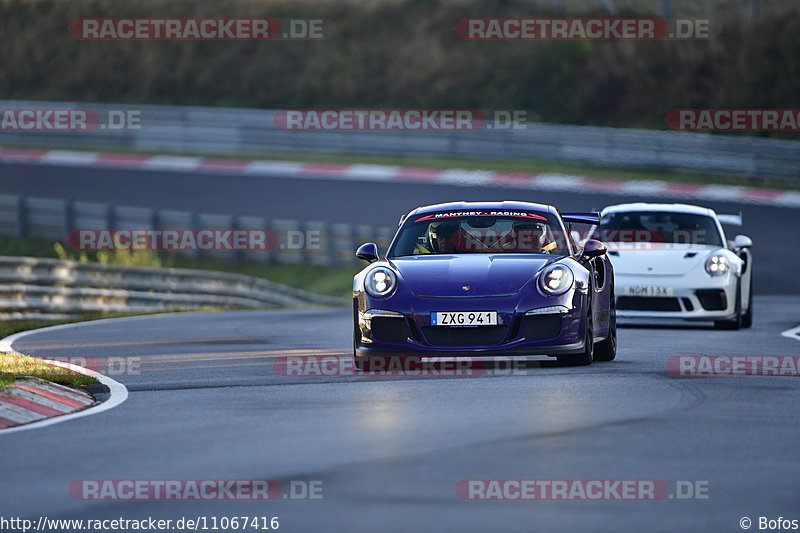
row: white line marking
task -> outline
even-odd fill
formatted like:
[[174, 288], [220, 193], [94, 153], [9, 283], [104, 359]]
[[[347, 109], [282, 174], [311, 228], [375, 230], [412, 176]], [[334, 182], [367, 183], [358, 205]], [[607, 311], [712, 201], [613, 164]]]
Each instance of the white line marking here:
[[531, 182], [527, 185], [534, 188], [539, 189], [566, 190], [571, 190], [576, 189], [582, 186], [584, 182], [584, 177], [582, 176], [559, 174], [540, 174]]
[[792, 328], [781, 333], [782, 336], [785, 337], [800, 341], [800, 325], [796, 326], [798, 327]]
[[625, 182], [618, 190], [618, 193], [626, 194], [649, 195], [662, 195], [669, 183], [657, 180], [633, 180]]
[[800, 207], [800, 192], [795, 191], [791, 191], [783, 194], [774, 199], [773, 203], [777, 205], [792, 207]]
[[293, 176], [299, 174], [303, 167], [303, 163], [291, 162], [260, 160], [250, 162], [245, 168], [244, 174], [251, 175], [279, 176], [287, 174]]
[[401, 167], [397, 166], [362, 164], [354, 164], [343, 174], [347, 179], [373, 181], [385, 181], [393, 179], [400, 171]]
[[194, 157], [172, 156], [153, 156], [144, 161], [141, 168], [152, 170], [167, 170], [190, 171], [196, 170], [200, 166], [201, 158]]
[[740, 186], [722, 185], [711, 185], [699, 190], [696, 194], [697, 198], [721, 201], [735, 201], [744, 197], [745, 187]]
[[[64, 362], [48, 360], [48, 363], [96, 378], [110, 389], [110, 394], [107, 400], [95, 406], [70, 414], [66, 414], [19, 426], [0, 430], [1, 435], [23, 430], [38, 429], [70, 420], [100, 413], [111, 409], [123, 403], [128, 398], [128, 390], [124, 385], [107, 376], [101, 374], [95, 371]], [[73, 323], [53, 326], [20, 332], [6, 337], [0, 341], [0, 352], [21, 355], [26, 355], [14, 350], [12, 346], [14, 342], [29, 335], [45, 331], [54, 331], [77, 326]], [[115, 319], [103, 319], [91, 322], [102, 322]]]
[[76, 166], [92, 166], [96, 161], [100, 153], [72, 151], [53, 150], [46, 153], [39, 161], [44, 164]]
[[439, 177], [440, 182], [462, 185], [483, 185], [488, 182], [494, 172], [475, 170], [453, 169], [449, 169], [442, 172]]

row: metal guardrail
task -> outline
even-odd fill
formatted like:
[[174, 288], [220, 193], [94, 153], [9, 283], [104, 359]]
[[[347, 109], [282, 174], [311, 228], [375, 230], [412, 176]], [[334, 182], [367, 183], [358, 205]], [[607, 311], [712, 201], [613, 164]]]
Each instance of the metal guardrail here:
[[273, 122], [275, 110], [187, 107], [118, 105], [81, 103], [0, 101], [1, 109], [91, 109], [102, 113], [109, 110], [136, 111], [141, 113], [141, 129], [100, 129], [77, 132], [52, 131], [30, 132], [0, 131], [0, 144], [71, 147], [79, 149], [115, 149], [201, 153], [302, 153], [443, 157], [477, 160], [497, 159], [578, 162], [614, 167], [688, 171], [789, 179], [800, 178], [800, 142], [763, 138], [681, 132], [538, 124], [534, 124], [525, 129], [433, 132], [407, 131], [288, 131], [277, 128]]
[[0, 235], [24, 238], [31, 237], [64, 241], [69, 232], [76, 229], [87, 230], [157, 230], [178, 229], [182, 230], [225, 229], [266, 230], [284, 234], [297, 231], [304, 235], [314, 232], [315, 238], [313, 245], [309, 246], [307, 241], [301, 245], [265, 250], [249, 251], [182, 251], [177, 253], [193, 256], [202, 256], [223, 259], [242, 259], [283, 264], [310, 264], [326, 266], [343, 266], [361, 264], [355, 257], [356, 248], [365, 242], [376, 242], [383, 251], [387, 248], [394, 233], [394, 228], [369, 225], [281, 219], [268, 219], [263, 217], [226, 215], [140, 207], [15, 195], [0, 195]]
[[344, 299], [318, 295], [269, 281], [240, 274], [184, 269], [136, 267], [96, 263], [89, 263], [43, 258], [0, 256], [0, 314], [33, 318], [38, 313], [47, 318], [90, 312], [114, 312], [217, 308], [231, 309], [321, 305], [345, 305]]

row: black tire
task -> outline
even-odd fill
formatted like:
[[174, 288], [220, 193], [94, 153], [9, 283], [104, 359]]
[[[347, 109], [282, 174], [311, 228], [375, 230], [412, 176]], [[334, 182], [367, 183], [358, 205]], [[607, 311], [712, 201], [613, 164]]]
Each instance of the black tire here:
[[358, 323], [357, 312], [354, 308], [353, 325], [353, 350], [354, 366], [360, 371], [365, 371], [369, 366], [368, 357], [359, 357], [357, 351], [360, 344], [359, 340], [361, 335]]
[[353, 356], [357, 363], [358, 359], [357, 355], [357, 349], [359, 346], [360, 333], [359, 329], [357, 312], [354, 308], [353, 319]]
[[748, 308], [746, 312], [742, 315], [742, 324], [741, 324], [743, 328], [749, 328], [752, 326], [753, 316], [753, 281], [751, 276], [749, 293], [748, 300]]
[[[585, 322], [586, 326], [585, 331], [584, 343], [585, 347], [583, 352], [579, 354], [563, 355], [557, 357], [558, 363], [567, 366], [582, 366], [591, 365], [594, 358], [594, 341], [593, 326], [591, 312], [591, 306], [589, 303]], [[589, 290], [591, 291], [591, 286]]]
[[617, 348], [617, 337], [616, 310], [613, 301], [613, 292], [612, 294], [612, 302], [610, 311], [609, 326], [609, 331], [606, 339], [596, 344], [594, 348], [594, 361], [606, 362], [615, 360]]
[[715, 326], [717, 329], [728, 330], [737, 330], [742, 327], [743, 319], [741, 308], [741, 279], [737, 283], [737, 288], [735, 298], [735, 316], [732, 320], [715, 321]]

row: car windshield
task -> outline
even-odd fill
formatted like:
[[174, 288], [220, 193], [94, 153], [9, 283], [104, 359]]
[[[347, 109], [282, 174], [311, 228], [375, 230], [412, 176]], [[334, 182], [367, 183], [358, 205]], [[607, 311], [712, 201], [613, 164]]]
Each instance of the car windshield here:
[[562, 227], [557, 217], [547, 213], [484, 211], [427, 214], [416, 216], [402, 226], [388, 254], [389, 257], [438, 254], [499, 253], [518, 253], [568, 255], [569, 250]]
[[722, 239], [715, 220], [711, 216], [688, 213], [672, 212], [625, 211], [602, 214], [600, 227], [596, 230], [594, 237], [604, 242], [611, 243], [665, 243], [669, 244], [722, 246]]

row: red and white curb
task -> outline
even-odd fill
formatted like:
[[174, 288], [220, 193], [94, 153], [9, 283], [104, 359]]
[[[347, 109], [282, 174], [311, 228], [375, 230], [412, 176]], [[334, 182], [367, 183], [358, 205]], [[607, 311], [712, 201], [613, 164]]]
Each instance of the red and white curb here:
[[12, 427], [70, 413], [88, 407], [94, 403], [94, 398], [87, 393], [59, 385], [37, 378], [23, 378], [0, 390], [0, 429]]
[[283, 177], [356, 181], [417, 183], [504, 187], [515, 189], [561, 191], [577, 193], [599, 193], [623, 196], [652, 196], [689, 200], [719, 201], [796, 208], [800, 207], [800, 191], [795, 191], [728, 185], [710, 185], [647, 180], [618, 180], [593, 178], [585, 176], [550, 173], [533, 174], [529, 173], [452, 169], [440, 169], [364, 164], [307, 163], [284, 161], [216, 159], [195, 157], [121, 154], [59, 150], [40, 150], [0, 148], [0, 162], [65, 166], [188, 172], [201, 172], [250, 176]]
[[[41, 428], [70, 420], [100, 413], [116, 407], [127, 399], [128, 392], [125, 386], [109, 377], [89, 369], [61, 361], [45, 360], [50, 364], [95, 378], [110, 389], [109, 397], [103, 403], [95, 403], [94, 398], [87, 393], [35, 378], [25, 378], [17, 381], [0, 391], [0, 436], [13, 432]], [[65, 324], [17, 333], [0, 340], [0, 357], [5, 353], [25, 355], [13, 349], [12, 343], [34, 333], [56, 330], [75, 326], [75, 324]]]

